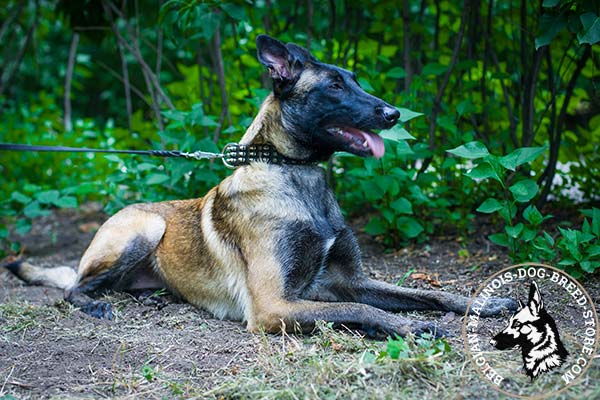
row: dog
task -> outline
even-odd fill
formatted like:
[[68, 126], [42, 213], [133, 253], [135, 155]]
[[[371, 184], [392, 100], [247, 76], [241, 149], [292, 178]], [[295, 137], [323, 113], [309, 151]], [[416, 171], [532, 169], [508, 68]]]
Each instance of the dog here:
[[[382, 157], [385, 150], [383, 139], [373, 131], [391, 128], [399, 121], [399, 110], [360, 88], [355, 74], [339, 67], [320, 62], [305, 49], [292, 43], [285, 44], [267, 35], [259, 35], [256, 40], [258, 60], [268, 69], [273, 88], [239, 143], [258, 153], [263, 147], [273, 149], [274, 159], [253, 159], [240, 167], [200, 199], [130, 205], [109, 218], [99, 229], [80, 261], [77, 273], [68, 267], [40, 268], [24, 261], [14, 262], [7, 267], [25, 282], [54, 286], [64, 289], [66, 299], [87, 314], [100, 318], [112, 318], [111, 305], [89, 297], [106, 290], [122, 290], [166, 288], [186, 301], [221, 318], [245, 321], [250, 332], [310, 332], [318, 320], [363, 331], [371, 336], [431, 332], [441, 332], [434, 323], [408, 319], [393, 313], [418, 310], [438, 310], [465, 313], [468, 298], [444, 292], [409, 289], [369, 279], [362, 270], [360, 249], [351, 229], [347, 226], [322, 168], [314, 164], [326, 160], [337, 150], [363, 157]], [[499, 314], [504, 309], [517, 309], [512, 299], [493, 299], [482, 314], [488, 316]]]
[[555, 321], [548, 313], [544, 307], [543, 301], [536, 282], [531, 281], [528, 304], [525, 306], [519, 299], [519, 309], [510, 319], [506, 327], [491, 339], [490, 344], [500, 350], [517, 347], [521, 349], [525, 372], [532, 380], [541, 374], [562, 365], [569, 354], [562, 343]]

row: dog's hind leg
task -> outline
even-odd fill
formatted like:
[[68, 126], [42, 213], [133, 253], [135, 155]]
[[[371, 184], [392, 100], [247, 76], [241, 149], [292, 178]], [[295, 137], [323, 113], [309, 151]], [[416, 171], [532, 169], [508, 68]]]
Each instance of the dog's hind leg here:
[[[121, 210], [103, 224], [80, 260], [76, 284], [65, 291], [65, 299], [89, 315], [99, 318], [112, 319], [112, 309], [109, 303], [93, 300], [88, 294], [108, 289], [123, 290], [133, 287], [137, 289], [161, 287], [161, 282], [152, 269], [153, 253], [163, 236], [166, 228], [166, 221], [159, 215], [134, 205]], [[144, 285], [139, 284], [141, 277], [145, 277]]]

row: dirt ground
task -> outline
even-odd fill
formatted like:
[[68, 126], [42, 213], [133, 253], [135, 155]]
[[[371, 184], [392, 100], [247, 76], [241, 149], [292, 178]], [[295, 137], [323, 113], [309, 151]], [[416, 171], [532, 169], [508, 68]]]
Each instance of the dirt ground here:
[[[5, 271], [0, 271], [0, 399], [77, 398], [163, 398], [196, 397], [223, 398], [237, 397], [298, 398], [297, 392], [269, 386], [269, 368], [277, 366], [272, 357], [282, 353], [264, 350], [285, 347], [282, 361], [297, 369], [302, 367], [292, 346], [315, 346], [321, 339], [248, 334], [241, 323], [214, 319], [211, 315], [165, 295], [166, 305], [147, 304], [126, 294], [111, 294], [106, 297], [117, 307], [114, 321], [102, 321], [87, 316], [63, 302], [61, 291], [51, 288], [26, 286]], [[480, 283], [495, 271], [510, 264], [509, 259], [482, 236], [465, 245], [454, 238], [433, 238], [428, 245], [415, 245], [391, 253], [367, 235], [359, 234], [365, 267], [373, 277], [391, 282], [405, 278], [404, 286], [443, 290], [470, 296]], [[35, 222], [32, 232], [22, 241], [27, 259], [44, 266], [66, 265], [75, 267], [81, 254], [105, 217], [93, 203], [76, 211], [60, 210]], [[495, 398], [499, 395], [471, 376], [466, 379], [469, 389], [464, 387], [465, 376], [451, 391], [435, 378], [421, 377], [422, 371], [415, 367], [399, 378], [399, 388], [409, 387], [416, 382], [429, 382], [431, 386], [407, 391], [414, 394], [425, 388], [425, 398]], [[451, 313], [414, 313], [411, 317], [440, 320], [443, 327], [456, 335], [448, 340], [457, 359], [449, 358], [451, 369], [447, 374], [462, 374], [465, 367], [460, 335], [462, 316]], [[363, 376], [359, 367], [354, 388], [349, 393], [339, 387], [328, 397], [353, 398], [389, 397], [391, 393], [380, 390], [387, 381]], [[597, 361], [575, 392], [578, 398], [592, 398], [600, 393], [593, 378], [600, 376], [600, 368]], [[596, 305], [600, 303], [600, 281], [597, 276], [584, 282]], [[311, 362], [322, 363], [329, 356], [319, 348], [316, 353], [312, 350]], [[348, 354], [338, 355], [352, 360], [345, 372], [351, 376], [357, 357], [348, 349]], [[382, 344], [357, 338], [365, 348], [379, 348]], [[301, 397], [318, 398], [329, 392], [318, 389]], [[287, 384], [303, 384], [291, 375]], [[398, 398], [411, 398], [409, 393], [396, 393]], [[490, 326], [499, 327], [501, 322], [490, 319]], [[337, 351], [333, 339], [329, 338], [330, 347]], [[355, 336], [343, 334], [354, 340]]]

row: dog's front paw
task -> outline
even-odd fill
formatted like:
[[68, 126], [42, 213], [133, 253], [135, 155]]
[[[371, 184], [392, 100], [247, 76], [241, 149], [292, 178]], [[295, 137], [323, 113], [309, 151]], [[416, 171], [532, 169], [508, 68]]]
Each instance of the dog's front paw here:
[[[504, 312], [515, 312], [518, 308], [518, 304], [515, 300], [510, 298], [506, 298], [490, 297], [486, 302], [484, 306], [479, 314], [482, 317], [487, 317], [500, 315]], [[473, 311], [473, 307], [471, 307], [470, 312], [472, 315]]]

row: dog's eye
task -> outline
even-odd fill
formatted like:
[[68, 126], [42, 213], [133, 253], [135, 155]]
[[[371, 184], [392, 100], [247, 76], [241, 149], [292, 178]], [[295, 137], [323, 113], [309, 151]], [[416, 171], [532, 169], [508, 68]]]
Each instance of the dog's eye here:
[[336, 90], [342, 90], [343, 88], [343, 87], [339, 82], [335, 82], [331, 84], [330, 83], [329, 89]]

